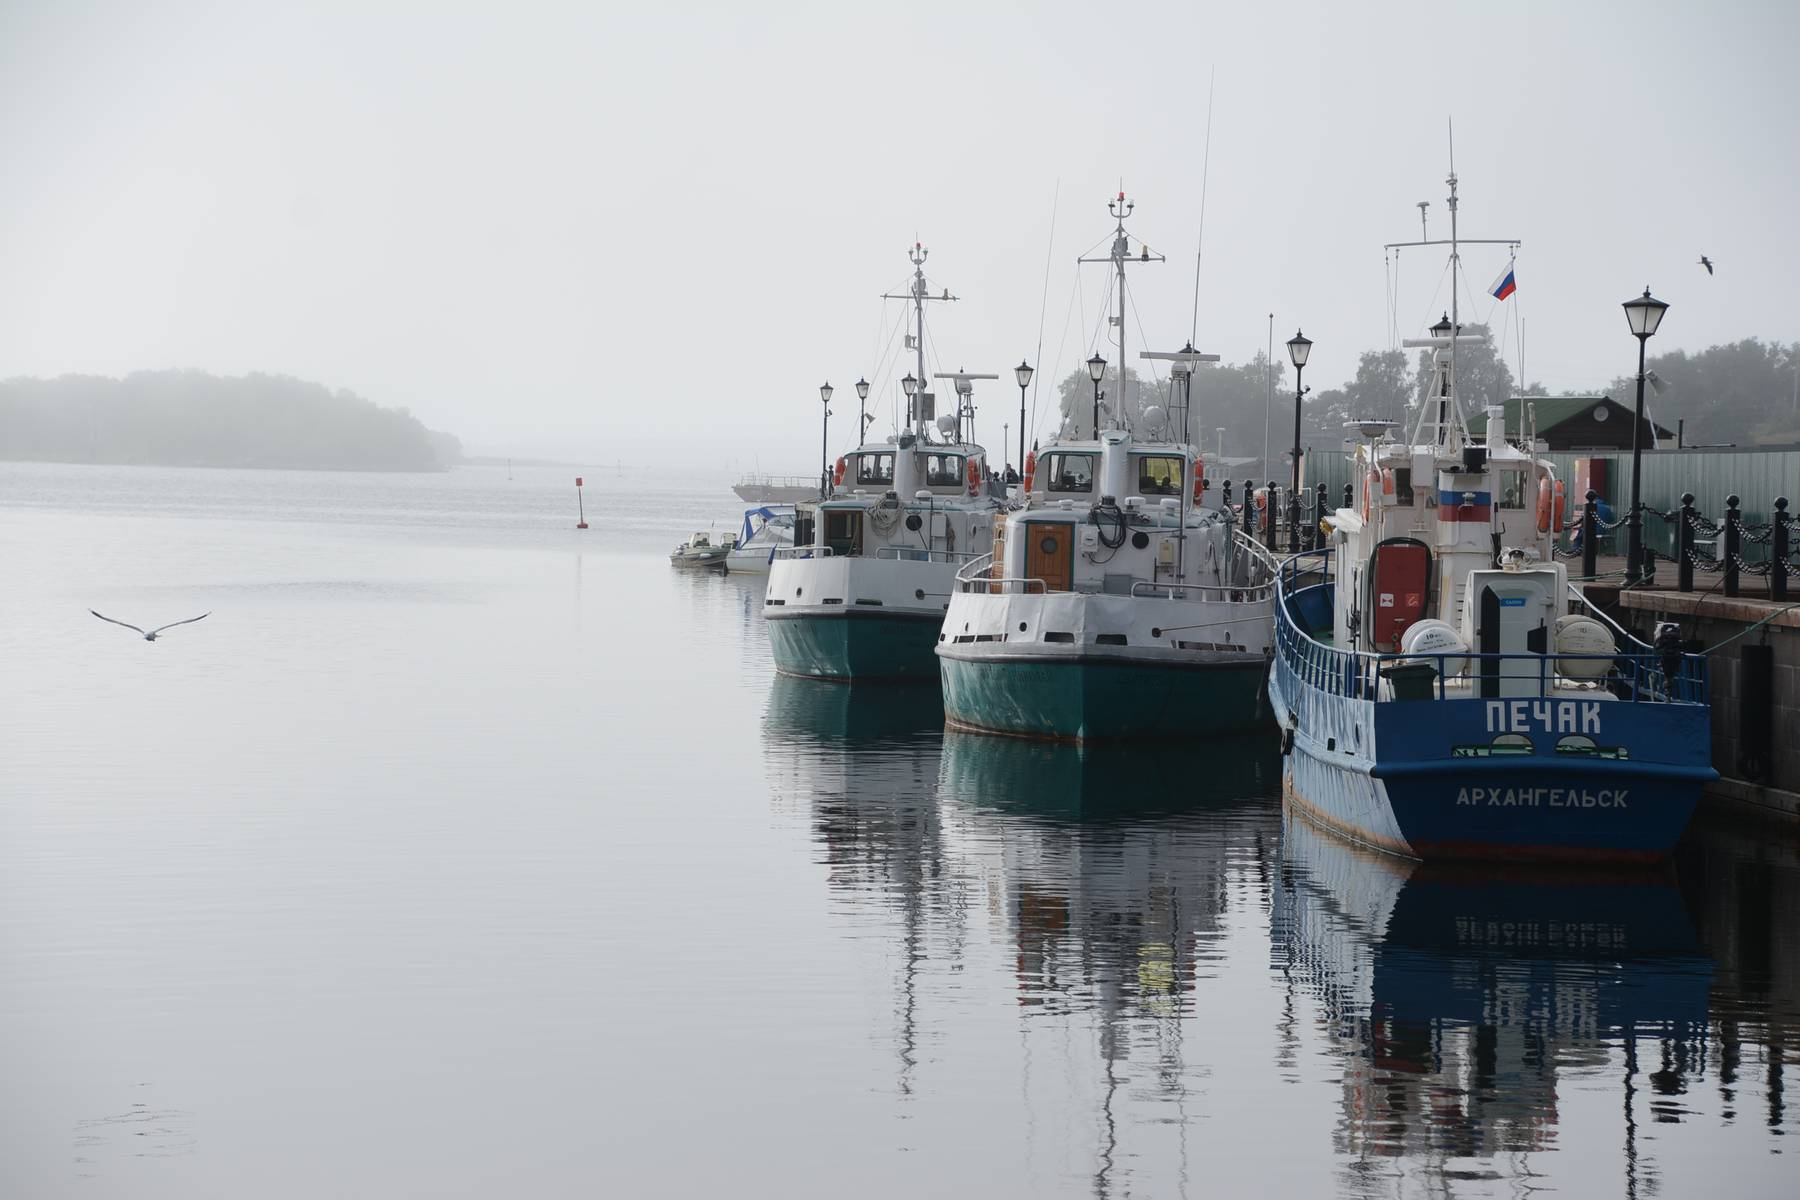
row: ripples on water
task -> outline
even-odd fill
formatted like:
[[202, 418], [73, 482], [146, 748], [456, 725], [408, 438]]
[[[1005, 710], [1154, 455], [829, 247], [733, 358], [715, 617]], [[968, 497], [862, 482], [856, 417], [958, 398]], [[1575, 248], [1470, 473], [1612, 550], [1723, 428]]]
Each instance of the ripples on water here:
[[[8, 749], [0, 835], [0, 1193], [19, 1196], [750, 1194], [817, 1195], [1585, 1194], [1785, 1195], [1787, 1037], [1800, 1011], [1797, 853], [1766, 835], [1717, 829], [1690, 838], [1674, 871], [1444, 872], [1361, 852], [1281, 817], [1273, 739], [1089, 751], [944, 732], [935, 689], [840, 688], [771, 676], [756, 580], [675, 574], [660, 555], [692, 529], [734, 524], [733, 503], [590, 481], [591, 538], [574, 533], [565, 470], [414, 477], [20, 466], [0, 464], [0, 545], [14, 582], [0, 597]], [[124, 618], [218, 613], [152, 647], [85, 615], [90, 605]]]

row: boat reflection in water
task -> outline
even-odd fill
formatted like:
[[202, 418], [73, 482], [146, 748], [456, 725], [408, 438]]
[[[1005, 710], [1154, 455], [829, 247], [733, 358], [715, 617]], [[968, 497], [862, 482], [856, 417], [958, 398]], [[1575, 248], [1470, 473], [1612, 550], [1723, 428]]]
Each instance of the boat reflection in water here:
[[1219, 936], [1230, 900], [1229, 874], [1256, 873], [1276, 852], [1279, 825], [1266, 797], [1280, 779], [1275, 742], [1270, 738], [1265, 753], [1222, 759], [1214, 751], [1169, 745], [1053, 744], [947, 731], [938, 786], [940, 801], [972, 869], [982, 875], [991, 915], [1000, 919], [1016, 953], [1015, 982], [1020, 1004], [1082, 1009], [1095, 1005], [1107, 1016], [1122, 1016], [1138, 1002], [1151, 1002], [1159, 1015], [1178, 1016], [1184, 1010], [1209, 942]]
[[1281, 814], [1277, 743], [1072, 747], [944, 731], [935, 689], [864, 689], [777, 679], [765, 720], [765, 771], [778, 804], [802, 821], [824, 875], [834, 954], [852, 959], [849, 1011], [870, 1004], [871, 1089], [892, 1107], [894, 1170], [982, 1145], [965, 1163], [1009, 1162], [1008, 1194], [1514, 1194], [1528, 1178], [1569, 1192], [1686, 1195], [1730, 1158], [1736, 1194], [1769, 1194], [1796, 1120], [1783, 1092], [1800, 1021], [1800, 942], [1780, 916], [1800, 905], [1800, 861], [1789, 851], [1711, 840], [1658, 869], [1476, 872], [1368, 852]]
[[1644, 1077], [1645, 1044], [1659, 1042], [1664, 1071], [1699, 1068], [1704, 1056], [1713, 970], [1671, 874], [1661, 871], [1559, 870], [1553, 873], [1421, 865], [1354, 846], [1289, 814], [1273, 896], [1273, 965], [1316, 997], [1342, 1060], [1342, 1116], [1335, 1135], [1338, 1154], [1406, 1156], [1429, 1163], [1547, 1149], [1558, 1139], [1560, 1078], [1571, 1075], [1622, 1075], [1624, 1112], [1617, 1134], [1627, 1144], [1626, 1170], [1637, 1169], [1636, 1122], [1651, 1117], [1633, 1091], [1680, 1089], [1679, 1081]]
[[1195, 1026], [1196, 996], [1225, 973], [1231, 927], [1260, 924], [1260, 897], [1278, 849], [1280, 816], [1268, 798], [1279, 786], [1278, 742], [1245, 738], [1225, 755], [1214, 745], [1050, 744], [951, 731], [945, 735], [937, 796], [960, 869], [977, 879], [993, 941], [1004, 951], [1020, 1012], [1021, 1092], [1028, 1125], [1036, 1134], [1033, 1163], [1062, 1160], [1070, 1174], [1085, 1175], [1093, 1194], [1188, 1194], [1207, 1177], [1203, 1150], [1192, 1118], [1203, 1110], [1206, 1030]]

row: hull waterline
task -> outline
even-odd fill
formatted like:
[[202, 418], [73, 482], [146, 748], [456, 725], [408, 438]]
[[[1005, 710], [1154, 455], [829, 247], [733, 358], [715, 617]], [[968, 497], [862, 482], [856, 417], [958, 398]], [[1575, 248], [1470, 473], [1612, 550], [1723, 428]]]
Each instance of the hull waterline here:
[[1068, 742], [1151, 740], [1230, 734], [1268, 724], [1268, 712], [1261, 696], [1265, 663], [1260, 656], [1219, 663], [1176, 663], [1087, 656], [968, 656], [939, 652], [947, 722], [955, 728], [1017, 737]]
[[839, 681], [892, 680], [936, 681], [938, 665], [933, 651], [942, 614], [879, 612], [851, 609], [828, 612], [768, 614], [768, 629], [772, 654], [777, 671], [789, 676]]

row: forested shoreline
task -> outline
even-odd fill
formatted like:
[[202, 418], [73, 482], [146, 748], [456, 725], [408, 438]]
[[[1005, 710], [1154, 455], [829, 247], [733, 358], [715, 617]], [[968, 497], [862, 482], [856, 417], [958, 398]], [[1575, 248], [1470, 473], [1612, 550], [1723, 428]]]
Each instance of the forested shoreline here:
[[187, 466], [396, 471], [444, 470], [461, 458], [460, 442], [450, 434], [431, 430], [405, 409], [385, 408], [351, 392], [281, 375], [256, 373], [228, 378], [191, 369], [138, 372], [122, 378], [76, 375], [47, 379], [23, 377], [0, 381], [0, 460]]

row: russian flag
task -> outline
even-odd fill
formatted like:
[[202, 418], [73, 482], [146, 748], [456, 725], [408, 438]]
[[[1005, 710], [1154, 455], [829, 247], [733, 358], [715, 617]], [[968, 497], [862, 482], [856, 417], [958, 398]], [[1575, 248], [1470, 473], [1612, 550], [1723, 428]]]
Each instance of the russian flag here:
[[1509, 263], [1508, 267], [1489, 289], [1489, 293], [1497, 300], [1505, 300], [1516, 291], [1516, 283], [1513, 265]]

